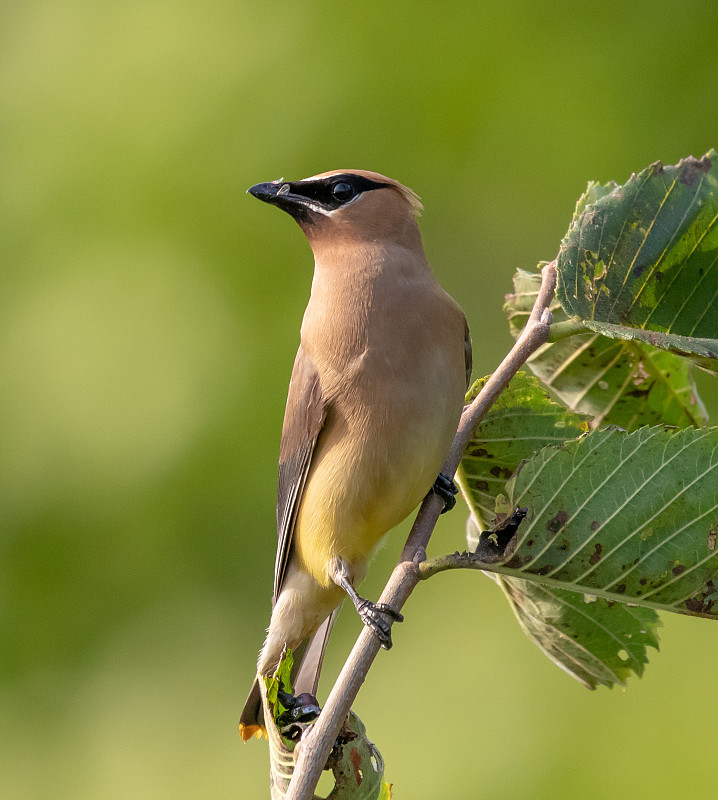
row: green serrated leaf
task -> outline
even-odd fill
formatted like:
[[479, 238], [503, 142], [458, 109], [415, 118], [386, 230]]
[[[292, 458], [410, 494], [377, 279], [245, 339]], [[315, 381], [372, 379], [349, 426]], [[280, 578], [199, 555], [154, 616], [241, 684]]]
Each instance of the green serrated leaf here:
[[525, 580], [498, 575], [498, 581], [509, 601], [519, 622], [527, 635], [552, 661], [588, 688], [593, 690], [599, 685], [611, 687], [615, 684], [624, 684], [631, 673], [641, 676], [648, 660], [647, 647], [658, 648], [657, 627], [661, 624], [655, 610], [628, 605], [550, 586], [542, 586]]
[[[497, 516], [510, 514], [513, 510], [508, 497], [503, 493], [504, 485], [522, 460], [530, 457], [544, 446], [577, 437], [588, 430], [587, 418], [573, 413], [549, 398], [535, 377], [519, 372], [473, 432], [457, 472], [457, 481], [476, 521], [484, 528], [491, 526]], [[467, 404], [477, 396], [488, 378], [482, 378], [474, 383], [466, 397]]]
[[[594, 419], [594, 426], [614, 424], [630, 431], [642, 425], [664, 423], [680, 427], [705, 425], [707, 414], [693, 381], [693, 364], [688, 360], [654, 347], [636, 338], [631, 341], [619, 340], [595, 331], [588, 331], [545, 345], [529, 359], [528, 366], [551, 391], [571, 410], [592, 415]], [[540, 285], [540, 274], [519, 270], [514, 277], [515, 293], [508, 295], [505, 307], [513, 335], [518, 336], [526, 322]], [[551, 307], [557, 323], [567, 322], [568, 318], [556, 299]]]
[[658, 335], [645, 335], [640, 338], [654, 346], [699, 360], [702, 366], [718, 372], [718, 315], [713, 307], [718, 295], [718, 153], [712, 150], [700, 159], [688, 157], [673, 167], [655, 163], [606, 194], [594, 190], [594, 202], [579, 200], [580, 213], [573, 220], [559, 252], [557, 297], [567, 315], [595, 323], [622, 327], [624, 337], [636, 329]]
[[615, 190], [619, 185], [613, 181], [603, 184], [593, 181], [589, 181], [586, 189], [577, 201], [574, 212], [573, 219], [576, 222], [586, 207], [596, 202], [601, 198]]
[[718, 570], [718, 428], [671, 430], [658, 426], [629, 434], [614, 428], [597, 431], [558, 447], [546, 447], [525, 463], [506, 486], [512, 506], [526, 508], [526, 516], [506, 549], [501, 566], [487, 565], [487, 569], [567, 590], [589, 593], [613, 601], [629, 601], [661, 610], [718, 618], [718, 593], [715, 583]]
[[272, 676], [265, 676], [264, 679], [268, 701], [272, 709], [275, 724], [280, 716], [288, 710], [285, 707], [278, 698], [278, 692], [281, 687], [290, 694], [292, 693], [291, 674], [293, 668], [294, 662], [293, 654], [291, 649], [287, 648], [277, 668]]

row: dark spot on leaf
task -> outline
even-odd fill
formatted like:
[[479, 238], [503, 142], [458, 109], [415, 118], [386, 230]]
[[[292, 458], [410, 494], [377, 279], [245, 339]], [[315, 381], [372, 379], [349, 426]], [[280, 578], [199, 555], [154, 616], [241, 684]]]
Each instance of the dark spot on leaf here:
[[487, 491], [489, 490], [489, 486], [487, 482], [482, 480], [477, 480], [474, 485], [477, 490], [483, 491]]
[[535, 574], [542, 576], [547, 574], [551, 572], [554, 568], [550, 565], [546, 565], [537, 570]]
[[664, 169], [663, 165], [661, 161], [657, 161], [651, 165], [652, 171], [652, 176], [658, 176], [664, 174]]
[[494, 456], [489, 453], [486, 449], [482, 448], [476, 448], [472, 450], [468, 453], [472, 456], [486, 458], [493, 458]]
[[639, 580], [639, 584], [643, 586], [645, 586], [647, 582], [647, 580], [646, 578], [642, 578]]
[[599, 526], [599, 522], [597, 521], [593, 521], [591, 524], [590, 529], [593, 531], [597, 530], [597, 529]]
[[681, 564], [677, 565], [672, 569], [672, 573], [677, 576], [683, 573], [686, 569], [685, 565], [679, 565]]
[[526, 545], [527, 547], [531, 547], [534, 543], [534, 541], [535, 540], [531, 539], [527, 541]]
[[696, 597], [685, 600], [684, 605], [688, 611], [702, 614], [711, 613], [712, 609], [716, 602], [716, 598], [708, 599], [709, 596], [715, 592], [715, 588], [710, 580], [705, 588], [711, 590], [702, 592]]
[[643, 273], [646, 268], [646, 265], [637, 265], [637, 266], [633, 268], [632, 273], [633, 276], [637, 278]]
[[602, 544], [595, 544], [595, 549], [594, 553], [590, 556], [589, 561], [590, 564], [595, 565], [600, 560], [602, 551]]
[[350, 752], [350, 759], [354, 768], [356, 785], [359, 786], [363, 781], [363, 777], [360, 769], [361, 763], [361, 755], [357, 749], [352, 749]]
[[626, 584], [621, 584], [616, 587], [615, 592], [619, 594], [621, 594], [625, 593], [626, 589]]
[[513, 569], [522, 569], [524, 565], [528, 564], [532, 560], [532, 556], [528, 555], [523, 556], [519, 554], [516, 554], [506, 561], [506, 566]]
[[513, 474], [511, 470], [506, 468], [502, 468], [498, 466], [495, 466], [490, 469], [490, 474], [496, 477], [501, 477], [506, 479], [510, 478]]
[[635, 388], [630, 391], [625, 393], [624, 397], [642, 398], [649, 394], [652, 389], [654, 385], [654, 381], [646, 388]]
[[557, 533], [568, 522], [570, 515], [564, 510], [560, 510], [557, 514], [546, 523], [546, 529], [553, 533]]
[[664, 278], [664, 273], [659, 270], [658, 270], [654, 273], [656, 281], [660, 281]]
[[698, 181], [702, 174], [707, 173], [711, 166], [711, 162], [709, 158], [705, 156], [699, 160], [691, 156], [680, 161], [678, 165], [681, 169], [679, 180], [685, 185], [692, 186]]

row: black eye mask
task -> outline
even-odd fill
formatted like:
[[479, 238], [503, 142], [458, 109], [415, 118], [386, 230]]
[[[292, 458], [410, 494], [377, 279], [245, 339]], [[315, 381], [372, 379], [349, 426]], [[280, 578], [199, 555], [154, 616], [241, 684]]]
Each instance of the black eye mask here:
[[309, 223], [313, 221], [312, 212], [322, 214], [335, 210], [349, 203], [365, 192], [390, 186], [390, 184], [377, 182], [356, 174], [342, 173], [319, 179], [293, 182], [278, 181], [254, 185], [248, 191], [260, 200], [275, 205], [288, 213], [301, 223]]
[[[334, 210], [351, 201], [364, 192], [385, 187], [389, 184], [375, 182], [362, 176], [351, 174], [339, 174], [316, 180], [292, 182], [282, 184], [277, 195], [287, 194], [304, 198], [328, 211]], [[282, 191], [286, 185], [290, 188], [286, 191]]]

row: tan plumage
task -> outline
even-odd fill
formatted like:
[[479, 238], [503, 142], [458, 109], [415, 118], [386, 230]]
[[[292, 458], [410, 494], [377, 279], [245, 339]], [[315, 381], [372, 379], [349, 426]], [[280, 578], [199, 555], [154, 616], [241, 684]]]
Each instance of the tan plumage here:
[[[315, 637], [296, 679], [296, 691], [315, 691], [324, 648], [335, 610], [346, 594], [363, 579], [370, 556], [380, 539], [416, 507], [437, 477], [455, 433], [470, 372], [470, 343], [463, 311], [437, 283], [426, 260], [416, 219], [421, 204], [413, 191], [377, 173], [339, 169], [294, 183], [261, 184], [249, 191], [287, 211], [301, 224], [316, 257], [311, 296], [303, 319], [300, 344], [290, 383], [280, 450], [278, 507], [278, 541], [272, 617], [257, 669], [262, 674], [272, 673], [286, 645], [293, 649]], [[256, 681], [241, 718], [242, 738], [249, 738], [261, 723]]]

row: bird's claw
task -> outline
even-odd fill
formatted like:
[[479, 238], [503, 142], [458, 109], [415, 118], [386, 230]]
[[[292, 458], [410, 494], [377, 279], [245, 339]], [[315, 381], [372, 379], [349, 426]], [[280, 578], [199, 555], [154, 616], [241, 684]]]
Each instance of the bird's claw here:
[[402, 614], [391, 606], [387, 604], [381, 603], [372, 604], [375, 610], [392, 617], [393, 620], [397, 622], [403, 622], [404, 618]]
[[280, 727], [299, 722], [306, 723], [315, 720], [319, 715], [321, 711], [316, 698], [311, 693], [304, 693], [294, 696], [280, 688], [278, 691], [278, 698], [286, 710], [277, 720], [278, 727]]
[[443, 473], [439, 473], [437, 478], [432, 487], [432, 492], [438, 495], [444, 502], [444, 507], [440, 513], [445, 513], [453, 509], [456, 503], [455, 497], [458, 493], [458, 489], [454, 481]]
[[364, 599], [357, 607], [357, 611], [364, 624], [371, 629], [378, 639], [382, 647], [387, 650], [391, 649], [392, 645], [391, 632], [391, 624], [381, 615], [386, 615], [390, 617], [395, 621], [399, 622], [403, 621], [403, 615], [387, 604], [379, 603], [376, 604]]

